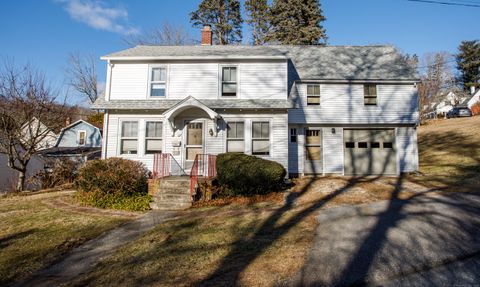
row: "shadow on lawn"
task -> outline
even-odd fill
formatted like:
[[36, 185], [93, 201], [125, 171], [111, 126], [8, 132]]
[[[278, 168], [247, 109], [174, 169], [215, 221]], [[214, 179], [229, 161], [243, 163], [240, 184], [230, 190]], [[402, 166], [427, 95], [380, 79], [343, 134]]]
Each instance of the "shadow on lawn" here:
[[18, 240], [22, 239], [38, 231], [38, 229], [30, 229], [28, 230], [16, 233], [0, 238], [0, 249], [6, 248], [7, 247], [11, 244]]

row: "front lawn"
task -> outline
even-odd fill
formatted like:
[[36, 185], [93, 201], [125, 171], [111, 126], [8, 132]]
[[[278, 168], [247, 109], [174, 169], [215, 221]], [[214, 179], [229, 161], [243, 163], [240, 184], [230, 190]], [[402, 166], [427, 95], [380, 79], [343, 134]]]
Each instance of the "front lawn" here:
[[429, 187], [438, 188], [450, 191], [468, 191], [477, 190], [480, 185], [480, 135], [479, 131], [480, 123], [480, 116], [464, 118], [442, 120], [444, 119], [433, 120], [418, 128], [418, 138], [420, 169], [421, 175], [409, 177], [411, 180]]
[[27, 196], [14, 196], [0, 199], [0, 286], [20, 279], [37, 270], [44, 268], [70, 250], [84, 242], [99, 235], [123, 222], [127, 221], [129, 217], [90, 213], [84, 210], [66, 210], [60, 206], [58, 208], [53, 207], [57, 199], [65, 199], [59, 202], [69, 202], [71, 195], [67, 195], [63, 192], [57, 192]]

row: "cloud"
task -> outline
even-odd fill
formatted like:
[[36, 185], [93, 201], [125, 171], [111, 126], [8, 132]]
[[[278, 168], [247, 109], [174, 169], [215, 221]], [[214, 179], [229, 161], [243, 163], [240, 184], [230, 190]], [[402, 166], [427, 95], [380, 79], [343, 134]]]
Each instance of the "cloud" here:
[[107, 7], [102, 1], [84, 0], [62, 0], [56, 1], [63, 4], [65, 9], [72, 19], [86, 24], [91, 27], [99, 30], [103, 30], [124, 35], [132, 35], [140, 33], [138, 29], [129, 25], [128, 24], [128, 13], [126, 9], [122, 7]]

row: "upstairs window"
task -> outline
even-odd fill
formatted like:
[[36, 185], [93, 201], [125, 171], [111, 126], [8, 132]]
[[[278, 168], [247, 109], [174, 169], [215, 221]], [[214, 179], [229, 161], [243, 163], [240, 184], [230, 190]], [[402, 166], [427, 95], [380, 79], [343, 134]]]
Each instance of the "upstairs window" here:
[[307, 85], [307, 105], [320, 105], [320, 85]]
[[245, 144], [244, 139], [244, 122], [229, 122], [228, 124], [227, 137], [227, 152], [243, 153], [244, 151]]
[[297, 142], [297, 129], [295, 128], [291, 128], [290, 131], [290, 140], [292, 143]]
[[78, 134], [78, 145], [82, 146], [85, 145], [86, 139], [86, 131], [79, 131]]
[[235, 67], [222, 67], [222, 96], [227, 97], [235, 97], [237, 93], [237, 68]]
[[155, 67], [151, 69], [150, 86], [150, 97], [165, 97], [166, 95], [166, 67]]
[[121, 137], [120, 146], [121, 154], [137, 154], [138, 132], [138, 122], [134, 121], [123, 121], [121, 126], [122, 128], [121, 133]]
[[269, 122], [252, 122], [252, 155], [270, 155], [270, 139]]
[[364, 105], [377, 105], [377, 85], [375, 84], [364, 84]]
[[146, 122], [145, 145], [145, 154], [150, 154], [161, 153], [162, 151], [162, 136], [163, 126], [162, 122]]

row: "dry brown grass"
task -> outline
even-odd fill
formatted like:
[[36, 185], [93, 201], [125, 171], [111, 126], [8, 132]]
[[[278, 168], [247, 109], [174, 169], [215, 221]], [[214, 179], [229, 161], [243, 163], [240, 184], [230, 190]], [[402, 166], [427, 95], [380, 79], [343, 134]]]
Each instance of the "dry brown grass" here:
[[29, 196], [11, 196], [0, 200], [0, 285], [4, 285], [14, 280], [18, 280], [37, 270], [45, 267], [73, 248], [111, 228], [127, 220], [123, 218], [102, 215], [73, 212], [53, 207], [49, 202], [61, 197], [70, 197], [62, 192], [46, 193]]
[[410, 180], [429, 187], [442, 189], [449, 191], [469, 191], [478, 189], [480, 185], [480, 135], [479, 131], [480, 123], [480, 116], [476, 117], [429, 121], [426, 125], [418, 127], [418, 138], [421, 176], [409, 176]]

